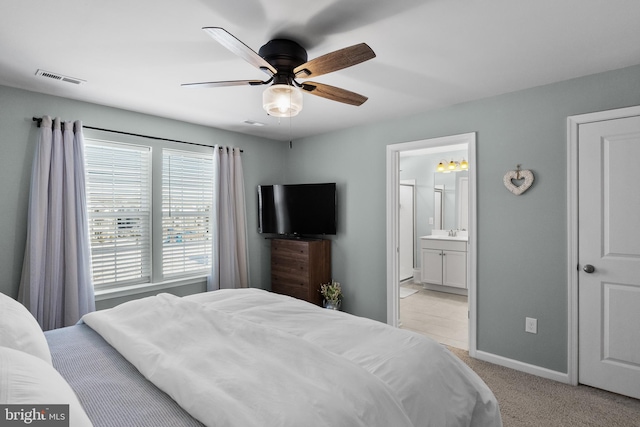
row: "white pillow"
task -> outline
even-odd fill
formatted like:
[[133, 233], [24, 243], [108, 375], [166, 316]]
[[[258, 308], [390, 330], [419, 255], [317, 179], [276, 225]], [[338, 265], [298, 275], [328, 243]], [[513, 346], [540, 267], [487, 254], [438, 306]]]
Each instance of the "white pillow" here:
[[60, 374], [50, 365], [39, 358], [17, 350], [5, 347], [0, 347], [0, 400], [0, 404], [15, 404], [29, 406], [59, 404], [69, 404], [69, 427], [78, 427], [93, 426], [79, 402], [73, 390]]
[[0, 293], [0, 346], [7, 347], [22, 351], [33, 355], [42, 359], [51, 365], [52, 361], [50, 351], [44, 334], [40, 326], [31, 313], [27, 310], [25, 306], [7, 295]]

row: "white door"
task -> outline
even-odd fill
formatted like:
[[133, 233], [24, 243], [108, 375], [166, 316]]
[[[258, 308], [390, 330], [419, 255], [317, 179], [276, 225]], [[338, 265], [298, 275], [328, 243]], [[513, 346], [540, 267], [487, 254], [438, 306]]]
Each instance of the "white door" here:
[[579, 363], [578, 380], [582, 383], [640, 399], [640, 189], [638, 185], [638, 172], [640, 165], [640, 116], [580, 124], [578, 132], [578, 255], [579, 259], [578, 314]]
[[399, 201], [400, 201], [399, 212], [399, 226], [400, 230], [399, 237], [399, 282], [413, 277], [415, 239], [414, 222], [414, 185], [402, 184], [400, 186]]

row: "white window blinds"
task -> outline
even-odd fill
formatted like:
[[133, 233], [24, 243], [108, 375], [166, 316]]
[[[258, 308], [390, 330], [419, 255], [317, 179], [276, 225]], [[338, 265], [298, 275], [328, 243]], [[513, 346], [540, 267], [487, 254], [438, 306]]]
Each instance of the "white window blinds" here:
[[150, 224], [151, 220], [151, 187], [150, 148], [123, 144], [104, 143], [87, 139], [85, 152], [87, 176], [86, 184], [92, 259], [93, 281], [96, 289], [117, 285], [145, 283], [150, 282], [151, 250]]
[[199, 272], [209, 272], [211, 267], [212, 247], [211, 227], [213, 200], [213, 159], [211, 154], [195, 153], [165, 149], [163, 153], [162, 188], [162, 255], [163, 259], [162, 268], [164, 278]]

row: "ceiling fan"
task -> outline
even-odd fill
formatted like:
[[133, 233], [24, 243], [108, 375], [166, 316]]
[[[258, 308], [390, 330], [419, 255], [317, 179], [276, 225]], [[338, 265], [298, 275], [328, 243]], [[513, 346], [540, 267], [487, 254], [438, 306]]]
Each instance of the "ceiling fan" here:
[[257, 53], [221, 27], [206, 27], [202, 29], [224, 47], [269, 75], [268, 80], [238, 80], [181, 84], [185, 87], [204, 88], [247, 85], [255, 86], [262, 85], [271, 85], [263, 94], [263, 106], [268, 114], [279, 117], [291, 117], [297, 115], [302, 107], [302, 91], [331, 100], [356, 106], [362, 105], [368, 98], [360, 94], [336, 87], [311, 81], [306, 81], [299, 83], [296, 79], [315, 77], [349, 67], [376, 57], [372, 49], [365, 42], [329, 53], [308, 61], [306, 50], [296, 42], [286, 39], [274, 39], [262, 46]]

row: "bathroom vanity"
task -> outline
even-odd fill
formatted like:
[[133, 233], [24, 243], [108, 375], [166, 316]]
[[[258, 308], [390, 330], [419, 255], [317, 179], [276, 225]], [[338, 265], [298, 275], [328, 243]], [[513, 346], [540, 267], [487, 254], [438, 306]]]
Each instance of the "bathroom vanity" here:
[[465, 232], [459, 232], [453, 237], [450, 232], [439, 230], [434, 230], [434, 234], [421, 237], [421, 281], [425, 289], [429, 289], [467, 295], [467, 256], [468, 238]]

